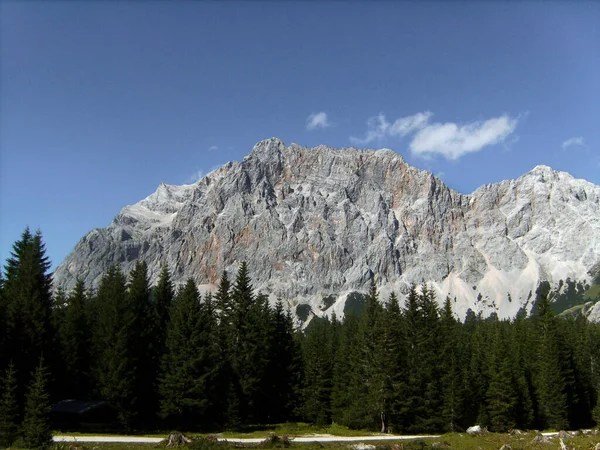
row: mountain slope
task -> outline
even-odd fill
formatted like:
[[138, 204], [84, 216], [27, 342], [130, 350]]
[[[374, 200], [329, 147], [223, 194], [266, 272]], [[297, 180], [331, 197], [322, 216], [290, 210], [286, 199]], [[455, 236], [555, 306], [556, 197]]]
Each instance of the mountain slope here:
[[293, 144], [288, 147], [275, 138], [259, 142], [243, 161], [226, 164], [193, 185], [171, 186], [161, 184], [156, 192], [135, 205], [125, 207], [107, 228], [90, 231], [54, 273], [55, 282], [69, 288], [78, 275], [89, 285], [96, 286], [108, 265], [117, 261], [127, 271], [138, 257], [148, 262], [152, 280], [156, 280], [162, 263], [168, 263], [177, 283], [189, 276], [208, 288], [217, 283], [222, 270], [235, 270], [241, 261], [248, 261], [255, 287], [294, 304], [308, 303], [315, 314], [323, 314], [323, 298], [335, 295], [336, 301], [327, 309], [341, 315], [347, 293], [366, 289], [372, 274], [376, 275], [384, 297], [392, 290], [404, 295], [410, 282], [428, 281], [436, 288], [441, 301], [447, 294], [456, 299], [455, 310], [460, 317], [469, 309], [486, 314], [496, 310], [501, 317], [514, 316], [522, 307], [531, 308], [530, 298], [540, 280], [589, 279], [588, 271], [600, 262], [600, 187], [541, 165], [518, 179], [483, 186], [467, 196], [450, 189], [432, 174], [410, 166], [392, 150], [335, 149], [323, 146], [310, 149]]

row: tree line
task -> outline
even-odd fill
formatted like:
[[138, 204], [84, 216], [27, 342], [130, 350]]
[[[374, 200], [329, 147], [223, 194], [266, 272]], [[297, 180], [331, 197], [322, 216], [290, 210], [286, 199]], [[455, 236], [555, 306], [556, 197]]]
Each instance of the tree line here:
[[66, 398], [106, 400], [118, 410], [122, 427], [128, 431], [172, 428], [191, 430], [239, 429], [249, 425], [301, 420], [321, 425], [334, 422], [351, 427], [403, 433], [420, 433], [462, 430], [476, 423], [498, 432], [514, 428], [583, 428], [600, 422], [600, 327], [583, 318], [559, 319], [552, 310], [546, 292], [539, 292], [534, 314], [503, 321], [494, 316], [485, 319], [470, 312], [463, 323], [454, 317], [450, 298], [440, 307], [433, 291], [426, 286], [412, 286], [403, 306], [394, 293], [382, 302], [373, 278], [361, 316], [349, 314], [343, 320], [314, 318], [303, 332], [294, 328], [292, 316], [280, 300], [270, 306], [267, 294], [255, 292], [246, 263], [242, 263], [234, 278], [223, 272], [216, 292], [201, 294], [192, 278], [176, 289], [165, 266], [155, 286], [150, 286], [145, 262], [139, 261], [127, 276], [116, 265], [108, 269], [95, 292], [79, 280], [69, 293], [58, 287], [54, 293], [42, 236], [27, 229], [14, 246], [0, 279], [0, 390], [0, 447], [24, 438], [32, 449], [49, 439], [48, 410], [52, 403]]

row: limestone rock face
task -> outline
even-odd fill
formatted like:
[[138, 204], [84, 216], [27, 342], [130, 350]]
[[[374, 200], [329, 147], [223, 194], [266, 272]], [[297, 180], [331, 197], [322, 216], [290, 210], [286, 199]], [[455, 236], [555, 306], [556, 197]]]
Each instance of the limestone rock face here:
[[[441, 303], [448, 294], [459, 318], [469, 309], [486, 315], [496, 311], [500, 317], [512, 317], [522, 308], [529, 309], [539, 280], [557, 283], [559, 279], [591, 280], [588, 271], [600, 261], [600, 187], [541, 165], [517, 179], [483, 186], [468, 196], [458, 193], [430, 173], [411, 166], [392, 150], [337, 149], [321, 146], [309, 149], [273, 138], [258, 143], [242, 162], [228, 163], [192, 185], [176, 186], [161, 184], [155, 193], [134, 205], [124, 207], [107, 228], [91, 230], [54, 272], [55, 285], [71, 288], [79, 275], [88, 286], [96, 287], [109, 264], [118, 263], [128, 272], [138, 258], [147, 261], [152, 282], [156, 281], [162, 264], [168, 264], [176, 284], [192, 276], [201, 287], [213, 290], [224, 268], [233, 276], [240, 262], [247, 260], [254, 287], [293, 304], [308, 303], [317, 316], [335, 311], [339, 318], [348, 292], [365, 291], [374, 273], [384, 299], [393, 290], [402, 298], [411, 283], [425, 281], [434, 287]], [[322, 304], [324, 298], [333, 295], [337, 300], [332, 306]]]

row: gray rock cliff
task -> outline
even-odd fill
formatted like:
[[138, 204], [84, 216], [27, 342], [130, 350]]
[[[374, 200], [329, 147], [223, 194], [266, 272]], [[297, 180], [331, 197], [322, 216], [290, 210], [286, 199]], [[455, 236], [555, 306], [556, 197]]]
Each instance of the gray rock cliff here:
[[[600, 261], [600, 187], [541, 165], [518, 179], [483, 186], [469, 195], [459, 194], [430, 173], [411, 166], [392, 150], [337, 149], [321, 146], [310, 149], [293, 144], [288, 147], [275, 137], [258, 143], [242, 162], [228, 163], [192, 185], [176, 186], [161, 184], [155, 193], [136, 204], [124, 207], [107, 228], [91, 230], [54, 272], [55, 284], [70, 288], [78, 275], [90, 287], [96, 287], [109, 264], [118, 263], [127, 272], [138, 258], [147, 261], [152, 281], [156, 281], [162, 264], [168, 264], [176, 284], [191, 276], [205, 289], [213, 289], [224, 269], [233, 274], [242, 260], [248, 262], [254, 287], [293, 304], [308, 303], [317, 316], [335, 311], [340, 317], [347, 293], [366, 290], [374, 273], [384, 299], [392, 291], [405, 295], [411, 282], [427, 281], [434, 287], [441, 302], [448, 295], [455, 299], [454, 310], [462, 318], [469, 308], [485, 315], [497, 310], [499, 317], [512, 317], [522, 308], [531, 308], [530, 298], [540, 280], [589, 279], [588, 270]], [[338, 299], [332, 306], [323, 305], [323, 298], [332, 295]]]

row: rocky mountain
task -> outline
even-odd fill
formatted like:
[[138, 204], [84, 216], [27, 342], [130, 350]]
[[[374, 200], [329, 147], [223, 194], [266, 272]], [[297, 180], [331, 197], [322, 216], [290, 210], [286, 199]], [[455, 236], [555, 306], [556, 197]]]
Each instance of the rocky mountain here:
[[483, 186], [468, 196], [452, 190], [430, 173], [411, 166], [392, 150], [333, 149], [322, 145], [311, 149], [272, 138], [258, 143], [242, 162], [231, 162], [205, 176], [195, 184], [180, 186], [160, 185], [155, 193], [138, 203], [124, 208], [107, 228], [91, 230], [54, 272], [55, 284], [70, 288], [78, 275], [89, 286], [97, 286], [105, 269], [116, 262], [127, 272], [140, 257], [148, 263], [151, 279], [156, 280], [161, 264], [168, 264], [177, 283], [191, 276], [204, 288], [213, 289], [224, 269], [233, 274], [242, 260], [248, 261], [255, 288], [285, 300], [293, 306], [305, 304], [316, 316], [334, 311], [340, 316], [349, 293], [366, 290], [374, 273], [384, 298], [393, 290], [406, 295], [410, 283], [426, 281], [436, 289], [440, 301], [450, 294], [456, 314], [462, 318], [468, 309], [487, 314], [497, 310], [499, 317], [513, 317], [522, 307], [529, 311], [538, 282], [546, 280], [555, 285], [560, 279], [590, 280], [589, 271], [600, 262], [600, 186], [541, 165], [519, 178]]

